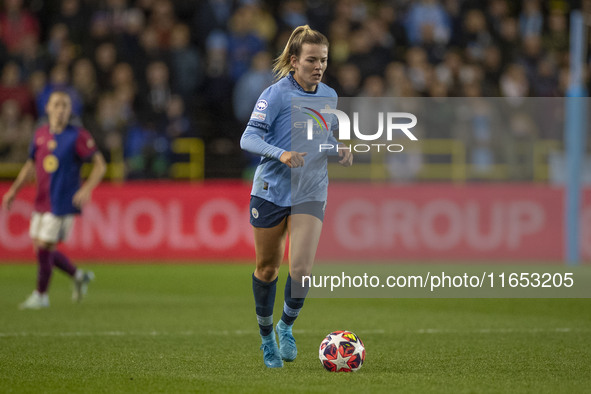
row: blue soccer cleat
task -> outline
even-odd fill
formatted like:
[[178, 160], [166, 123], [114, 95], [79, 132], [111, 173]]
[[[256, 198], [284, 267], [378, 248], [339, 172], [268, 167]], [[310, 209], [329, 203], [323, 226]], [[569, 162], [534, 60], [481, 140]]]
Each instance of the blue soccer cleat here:
[[276, 327], [279, 339], [280, 349], [281, 358], [288, 362], [294, 361], [297, 355], [297, 348], [295, 343], [295, 339], [292, 333], [292, 325], [287, 325], [280, 319]]
[[263, 356], [265, 365], [269, 368], [279, 368], [283, 367], [283, 362], [281, 358], [275, 337], [275, 333], [271, 332], [268, 336], [261, 336], [262, 340], [262, 344], [260, 349], [263, 350]]

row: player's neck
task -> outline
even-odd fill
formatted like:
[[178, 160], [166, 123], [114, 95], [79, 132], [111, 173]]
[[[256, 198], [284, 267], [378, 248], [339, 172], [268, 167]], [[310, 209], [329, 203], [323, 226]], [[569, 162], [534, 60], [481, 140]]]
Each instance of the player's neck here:
[[318, 85], [317, 84], [311, 85], [307, 85], [301, 81], [299, 77], [295, 73], [291, 75], [294, 79], [303, 90], [308, 93], [314, 93], [316, 90]]
[[51, 125], [50, 123], [49, 131], [53, 134], [58, 134], [62, 133], [65, 129], [67, 125]]

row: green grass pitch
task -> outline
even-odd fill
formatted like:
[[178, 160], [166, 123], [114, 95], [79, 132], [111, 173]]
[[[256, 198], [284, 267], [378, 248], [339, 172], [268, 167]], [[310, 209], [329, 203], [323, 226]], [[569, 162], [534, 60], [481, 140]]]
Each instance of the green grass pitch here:
[[[18, 311], [17, 306], [33, 289], [36, 266], [30, 265], [0, 265], [0, 392], [30, 393], [203, 392], [385, 392], [441, 392], [458, 393], [489, 392], [570, 393], [591, 392], [591, 299], [308, 299], [294, 329], [299, 351], [298, 358], [281, 369], [267, 370], [263, 364], [251, 290], [251, 265], [90, 265], [98, 277], [91, 285], [87, 299], [79, 305], [70, 302], [70, 282], [62, 273], [55, 272], [51, 289], [51, 308], [38, 311]], [[337, 329], [353, 330], [363, 339], [367, 350], [366, 362], [358, 373], [331, 373], [324, 371], [318, 359], [318, 346], [326, 334]], [[275, 311], [275, 322], [280, 317], [286, 268], [282, 267]]]

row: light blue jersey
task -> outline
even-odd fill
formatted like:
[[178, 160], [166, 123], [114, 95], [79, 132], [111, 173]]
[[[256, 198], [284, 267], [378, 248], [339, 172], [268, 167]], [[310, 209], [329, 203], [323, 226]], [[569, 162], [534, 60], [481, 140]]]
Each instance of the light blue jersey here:
[[[269, 87], [260, 95], [241, 140], [242, 149], [263, 156], [255, 172], [251, 195], [262, 198], [279, 206], [286, 207], [312, 201], [326, 201], [328, 184], [327, 161], [327, 151], [319, 151], [320, 144], [331, 144], [336, 147], [337, 142], [332, 133], [338, 126], [335, 117], [320, 114], [321, 109], [328, 108], [336, 109], [337, 95], [333, 89], [322, 83], [318, 85], [315, 92], [306, 92], [296, 81], [291, 73]], [[306, 152], [304, 167], [292, 169], [278, 160], [285, 151]], [[313, 133], [308, 133], [308, 120], [312, 121]], [[308, 134], [313, 134], [312, 140], [308, 139]]]

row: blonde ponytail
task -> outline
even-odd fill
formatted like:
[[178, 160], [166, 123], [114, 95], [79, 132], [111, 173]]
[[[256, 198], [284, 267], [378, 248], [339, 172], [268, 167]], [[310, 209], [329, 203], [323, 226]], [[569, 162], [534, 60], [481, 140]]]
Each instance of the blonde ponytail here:
[[309, 25], [303, 25], [294, 29], [282, 53], [274, 60], [273, 71], [277, 80], [287, 76], [292, 69], [291, 62], [291, 56], [294, 55], [299, 58], [304, 43], [330, 46], [329, 45], [328, 39], [321, 33], [310, 28]]

